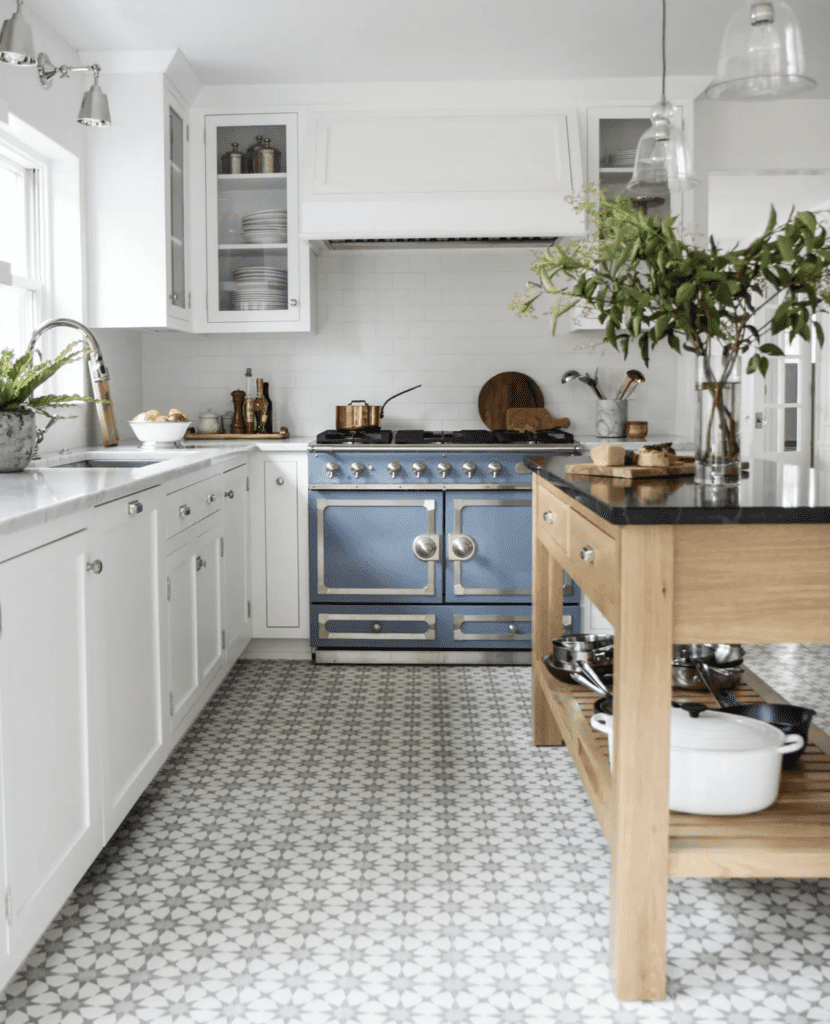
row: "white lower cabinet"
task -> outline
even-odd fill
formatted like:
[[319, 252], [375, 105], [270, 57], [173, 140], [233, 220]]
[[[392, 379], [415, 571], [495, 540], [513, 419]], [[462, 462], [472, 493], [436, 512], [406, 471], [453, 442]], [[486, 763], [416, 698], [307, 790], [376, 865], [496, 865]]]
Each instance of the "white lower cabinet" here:
[[161, 698], [159, 521], [161, 488], [115, 501], [95, 509], [90, 537], [89, 560], [93, 568], [87, 575], [89, 606], [89, 655], [93, 681], [94, 709], [99, 715], [95, 730], [99, 739], [105, 842], [112, 834], [162, 764], [164, 735]]
[[224, 624], [226, 644], [226, 658], [231, 662], [235, 661], [246, 647], [251, 635], [250, 549], [249, 508], [249, 471], [247, 462], [224, 472], [222, 476], [222, 484], [224, 503]]
[[92, 572], [87, 570], [89, 537], [85, 529], [22, 553], [0, 564], [0, 769], [5, 866], [3, 886], [5, 901], [0, 983], [5, 982], [63, 904], [64, 900], [102, 847], [100, 783], [96, 769], [90, 724], [91, 693], [85, 636], [94, 641], [96, 631], [89, 619], [88, 585]]
[[307, 456], [303, 453], [278, 453], [259, 452], [251, 457], [251, 540], [252, 548], [253, 636], [259, 638], [308, 638], [309, 632], [308, 553], [308, 489]]

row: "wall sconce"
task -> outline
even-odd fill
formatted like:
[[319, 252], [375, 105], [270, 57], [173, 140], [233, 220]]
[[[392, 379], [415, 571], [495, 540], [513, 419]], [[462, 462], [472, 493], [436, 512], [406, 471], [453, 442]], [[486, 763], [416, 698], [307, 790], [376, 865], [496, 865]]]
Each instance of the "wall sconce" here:
[[49, 88], [55, 75], [58, 74], [63, 78], [69, 77], [71, 72], [88, 72], [94, 74], [94, 83], [84, 95], [77, 120], [83, 125], [98, 127], [112, 125], [107, 98], [98, 84], [98, 78], [101, 70], [98, 64], [76, 67], [64, 65], [56, 67], [45, 53], [40, 53], [37, 60], [39, 80], [44, 88]]
[[98, 85], [98, 79], [101, 69], [97, 64], [84, 67], [72, 67], [65, 65], [56, 68], [45, 53], [35, 54], [32, 30], [23, 17], [21, 11], [23, 0], [17, 0], [17, 11], [4, 22], [0, 31], [0, 62], [22, 66], [37, 65], [40, 82], [44, 88], [49, 88], [53, 77], [58, 73], [63, 77], [68, 77], [71, 72], [88, 72], [94, 74], [94, 83], [84, 95], [77, 120], [85, 126], [111, 126], [111, 121], [107, 97]]

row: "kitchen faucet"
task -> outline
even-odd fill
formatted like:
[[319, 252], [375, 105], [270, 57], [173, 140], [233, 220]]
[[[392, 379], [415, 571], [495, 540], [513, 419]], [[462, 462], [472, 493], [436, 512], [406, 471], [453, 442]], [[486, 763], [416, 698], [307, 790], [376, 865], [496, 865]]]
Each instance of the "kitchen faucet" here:
[[[36, 344], [42, 335], [52, 328], [67, 327], [77, 330], [82, 334], [90, 349], [87, 358], [89, 365], [90, 376], [97, 401], [96, 408], [102, 433], [104, 447], [117, 445], [119, 440], [112, 403], [110, 397], [109, 372], [104, 362], [99, 343], [89, 328], [80, 322], [70, 318], [57, 318], [45, 322], [35, 330], [29, 341], [27, 351], [34, 351]], [[40, 440], [46, 432], [60, 417], [50, 415], [46, 426], [40, 433]]]

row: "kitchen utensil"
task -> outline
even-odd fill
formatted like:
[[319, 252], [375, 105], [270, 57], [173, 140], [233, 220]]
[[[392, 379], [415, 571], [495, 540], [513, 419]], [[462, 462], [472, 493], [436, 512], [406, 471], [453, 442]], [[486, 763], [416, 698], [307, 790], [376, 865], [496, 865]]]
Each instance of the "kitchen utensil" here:
[[506, 430], [506, 410], [517, 408], [544, 408], [544, 400], [541, 390], [534, 380], [525, 374], [513, 371], [500, 373], [486, 381], [482, 387], [478, 397], [478, 406], [480, 417], [490, 430]]
[[611, 693], [607, 685], [597, 671], [589, 663], [563, 664], [559, 663], [554, 653], [543, 656], [543, 662], [552, 673], [564, 673], [570, 676], [572, 681], [579, 683], [588, 689], [606, 698], [611, 698]]
[[615, 397], [618, 401], [626, 397], [626, 393], [635, 386], [645, 380], [644, 376], [639, 370], [633, 369], [628, 369], [626, 376], [621, 384]]
[[697, 691], [705, 690], [707, 688], [705, 683], [701, 678], [698, 672], [698, 668], [696, 663], [692, 661], [679, 659], [672, 660], [672, 669], [674, 688]]
[[[787, 735], [797, 734], [803, 737], [805, 747], [808, 741], [810, 723], [815, 713], [813, 709], [787, 704], [779, 704], [764, 702], [722, 705], [718, 710], [723, 713], [742, 716], [762, 721], [774, 726]], [[797, 764], [804, 747], [783, 754], [782, 767], [785, 771], [791, 769]]]
[[590, 374], [584, 374], [579, 377], [580, 381], [587, 384], [594, 392], [597, 398], [601, 400], [606, 399], [598, 384], [598, 367], [592, 377]]
[[384, 402], [382, 406], [370, 405], [363, 400], [354, 400], [346, 406], [336, 406], [335, 427], [339, 430], [359, 430], [379, 427], [385, 407], [392, 399], [416, 389], [423, 385], [416, 385], [393, 395]]
[[[805, 738], [798, 734], [785, 737], [780, 730], [766, 722], [732, 716], [732, 721], [719, 711], [699, 710], [700, 706], [690, 705], [691, 711], [675, 706], [671, 707], [669, 791], [669, 809], [678, 812], [706, 815], [735, 815], [755, 813], [771, 805], [778, 796], [783, 755], [803, 748]], [[597, 711], [590, 720], [592, 727], [608, 735], [610, 759], [613, 766], [613, 715]], [[648, 743], [647, 735], [641, 742]]]
[[530, 432], [560, 428], [567, 429], [570, 425], [570, 418], [556, 418], [545, 408], [520, 408], [509, 408], [505, 415], [505, 429], [512, 430]]

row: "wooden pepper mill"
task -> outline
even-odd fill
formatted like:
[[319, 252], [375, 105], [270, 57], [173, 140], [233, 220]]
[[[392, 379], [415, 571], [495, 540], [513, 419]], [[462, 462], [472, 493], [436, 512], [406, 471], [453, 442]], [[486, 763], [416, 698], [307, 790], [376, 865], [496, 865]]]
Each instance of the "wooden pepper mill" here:
[[241, 434], [245, 433], [245, 428], [243, 412], [243, 405], [246, 395], [243, 390], [239, 389], [231, 392], [231, 396], [233, 403], [233, 417], [230, 432], [234, 434]]

